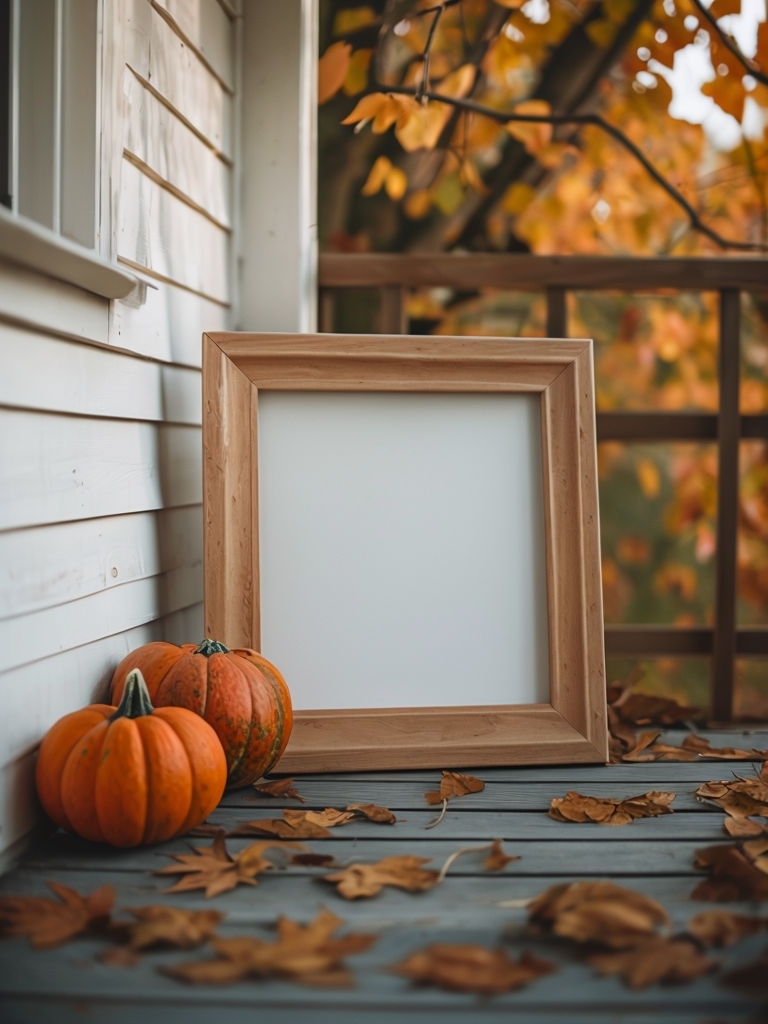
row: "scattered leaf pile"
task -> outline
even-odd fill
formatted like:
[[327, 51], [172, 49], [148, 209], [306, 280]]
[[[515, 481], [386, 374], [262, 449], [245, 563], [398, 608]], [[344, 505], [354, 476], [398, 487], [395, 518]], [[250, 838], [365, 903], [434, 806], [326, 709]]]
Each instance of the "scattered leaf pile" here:
[[626, 825], [638, 818], [654, 817], [672, 812], [671, 804], [675, 797], [673, 792], [649, 792], [642, 795], [621, 800], [609, 798], [586, 796], [574, 791], [569, 791], [565, 797], [552, 799], [549, 810], [549, 816], [557, 821], [578, 822], [590, 822], [608, 825]]
[[[217, 909], [193, 910], [167, 905], [125, 908], [115, 917], [115, 890], [106, 885], [85, 896], [56, 882], [48, 882], [54, 897], [0, 896], [0, 934], [27, 938], [34, 948], [47, 949], [86, 935], [106, 942], [98, 959], [111, 966], [130, 967], [153, 950], [209, 948], [207, 957], [161, 968], [169, 976], [189, 984], [224, 985], [251, 979], [277, 978], [311, 986], [350, 986], [354, 980], [346, 959], [366, 952], [376, 941], [377, 935], [344, 931], [345, 921], [326, 908], [305, 924], [280, 915], [271, 940], [257, 934], [224, 938], [218, 930], [226, 915]], [[617, 977], [633, 990], [660, 983], [684, 983], [720, 967], [710, 953], [768, 930], [768, 916], [715, 909], [694, 915], [682, 931], [672, 934], [670, 916], [661, 904], [643, 894], [608, 881], [586, 880], [554, 885], [524, 903], [528, 910], [527, 933], [541, 943], [565, 944], [597, 974]], [[506, 853], [501, 840], [455, 849], [438, 869], [428, 858], [406, 854], [389, 856], [373, 863], [335, 864], [334, 858], [306, 849], [304, 838], [327, 838], [333, 829], [361, 819], [393, 826], [397, 817], [388, 809], [374, 804], [350, 803], [344, 809], [282, 810], [282, 818], [251, 821], [231, 832], [209, 826], [212, 843], [171, 855], [171, 862], [153, 873], [176, 878], [166, 894], [201, 890], [209, 900], [243, 885], [257, 886], [262, 875], [290, 864], [322, 869], [315, 877], [348, 901], [377, 897], [388, 887], [419, 895], [441, 885], [458, 859], [474, 855], [484, 871], [499, 872], [518, 857]], [[726, 831], [739, 842], [724, 841], [696, 851], [695, 866], [705, 874], [690, 897], [707, 901], [768, 901], [768, 767], [758, 775], [702, 784], [696, 797], [724, 811]], [[434, 942], [412, 951], [385, 969], [417, 985], [491, 996], [519, 989], [557, 970], [551, 962], [526, 950], [514, 956], [509, 950], [466, 943]], [[621, 825], [671, 812], [675, 793], [653, 791], [623, 799], [590, 796], [571, 791], [550, 801], [549, 816], [558, 821]], [[484, 789], [482, 780], [445, 770], [438, 790], [426, 793], [428, 803], [443, 803]], [[724, 984], [765, 992], [765, 957], [719, 976]], [[710, 744], [692, 735], [684, 746], [693, 757], [710, 756]], [[226, 847], [228, 836], [267, 835], [234, 853]], [[763, 752], [723, 748], [724, 758], [764, 760]], [[280, 780], [279, 796], [302, 799], [286, 785], [293, 780]]]
[[395, 824], [396, 816], [389, 809], [373, 804], [357, 804], [348, 804], [346, 809], [327, 808], [321, 811], [307, 810], [284, 809], [280, 819], [261, 819], [248, 822], [229, 834], [234, 835], [268, 834], [287, 839], [299, 840], [329, 838], [331, 834], [330, 829], [364, 818], [375, 823], [386, 824]]
[[[620, 976], [630, 988], [642, 988], [655, 983], [688, 981], [716, 968], [716, 963], [703, 954], [695, 937], [686, 936], [668, 936], [660, 932], [671, 924], [666, 910], [657, 902], [639, 893], [607, 881], [587, 881], [553, 886], [540, 895], [529, 907], [529, 919], [533, 928], [583, 945], [586, 950], [586, 961], [597, 973]], [[595, 953], [594, 947], [605, 947]]]
[[353, 933], [335, 936], [345, 921], [324, 908], [314, 920], [305, 925], [281, 916], [277, 923], [277, 939], [271, 943], [255, 937], [216, 938], [211, 942], [218, 957], [165, 968], [165, 973], [180, 980], [197, 984], [229, 984], [248, 978], [277, 977], [308, 985], [328, 987], [350, 987], [353, 979], [344, 962], [346, 957], [364, 952], [376, 942], [375, 934]]
[[503, 949], [488, 949], [479, 945], [437, 943], [417, 951], [388, 970], [406, 978], [419, 985], [430, 985], [451, 991], [469, 992], [481, 995], [494, 995], [518, 989], [556, 969], [552, 964], [525, 951], [516, 961]]
[[48, 886], [59, 899], [54, 900], [46, 897], [0, 897], [0, 932], [5, 936], [27, 936], [35, 949], [49, 949], [60, 945], [79, 935], [102, 932], [108, 924], [115, 897], [114, 889], [110, 886], [103, 886], [87, 896], [82, 896], [72, 889], [56, 882], [49, 882]]
[[177, 892], [204, 889], [206, 898], [211, 898], [242, 884], [257, 885], [256, 876], [274, 867], [274, 863], [263, 855], [266, 850], [277, 848], [296, 849], [291, 844], [269, 841], [255, 842], [233, 856], [227, 850], [224, 836], [219, 834], [209, 847], [196, 847], [192, 854], [173, 854], [174, 863], [156, 871], [157, 875], [178, 874], [184, 876], [165, 892]]

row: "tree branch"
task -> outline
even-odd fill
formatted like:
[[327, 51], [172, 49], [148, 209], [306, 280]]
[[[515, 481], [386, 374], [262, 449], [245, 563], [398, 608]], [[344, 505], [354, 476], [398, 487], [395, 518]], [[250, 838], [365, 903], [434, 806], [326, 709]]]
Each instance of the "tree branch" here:
[[[456, 98], [430, 90], [419, 92], [419, 98], [441, 103], [491, 119], [502, 125], [511, 122], [534, 123], [547, 123], [552, 125], [591, 126], [599, 128], [611, 137], [630, 153], [646, 172], [673, 200], [685, 213], [692, 228], [723, 248], [729, 248], [745, 251], [766, 251], [766, 245], [729, 239], [721, 235], [705, 223], [695, 209], [685, 197], [623, 132], [600, 115], [594, 113], [572, 114], [517, 114], [494, 109], [466, 98]], [[395, 86], [388, 88], [388, 92], [394, 94], [417, 96], [417, 90], [411, 87]]]
[[733, 39], [721, 27], [716, 19], [700, 0], [691, 0], [692, 4], [716, 34], [722, 44], [738, 61], [744, 67], [745, 71], [761, 84], [768, 85], [768, 75], [760, 70], [755, 61], [747, 57]]

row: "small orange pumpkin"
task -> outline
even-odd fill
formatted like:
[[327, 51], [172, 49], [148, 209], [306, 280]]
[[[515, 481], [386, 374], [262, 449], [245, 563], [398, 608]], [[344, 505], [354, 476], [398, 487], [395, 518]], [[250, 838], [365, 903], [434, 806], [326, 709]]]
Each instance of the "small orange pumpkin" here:
[[165, 841], [200, 824], [219, 802], [226, 786], [226, 758], [214, 730], [197, 716], [183, 708], [153, 708], [141, 673], [137, 668], [128, 674], [119, 707], [98, 703], [66, 715], [52, 726], [42, 740], [36, 766], [36, 787], [42, 807], [57, 825], [86, 839], [121, 847], [144, 845]]
[[293, 720], [291, 697], [287, 684], [276, 667], [259, 653], [250, 649], [229, 649], [217, 641], [205, 638], [197, 647], [193, 644], [176, 645], [165, 642], [153, 642], [140, 647], [123, 659], [114, 672], [111, 692], [114, 702], [121, 698], [125, 678], [132, 667], [140, 668], [145, 677], [150, 698], [157, 707], [177, 706], [187, 708], [204, 718], [216, 732], [225, 752], [229, 774], [227, 785], [234, 788], [248, 785], [267, 773], [283, 753], [291, 732]]

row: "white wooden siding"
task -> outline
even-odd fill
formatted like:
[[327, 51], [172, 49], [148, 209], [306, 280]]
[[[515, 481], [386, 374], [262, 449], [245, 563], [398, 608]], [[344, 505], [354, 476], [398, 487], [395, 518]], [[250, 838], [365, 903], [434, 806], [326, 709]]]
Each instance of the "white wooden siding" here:
[[231, 313], [236, 21], [219, 0], [111, 0], [103, 5], [104, 83], [100, 148], [102, 221], [97, 227], [107, 255], [135, 271], [141, 282], [126, 300], [111, 302], [13, 264], [0, 264], [0, 480], [0, 686], [5, 708], [0, 720], [0, 864], [39, 820], [32, 782], [35, 751], [43, 732], [66, 712], [104, 696], [111, 670], [128, 651], [152, 639], [198, 640], [202, 626], [201, 335], [231, 326]]

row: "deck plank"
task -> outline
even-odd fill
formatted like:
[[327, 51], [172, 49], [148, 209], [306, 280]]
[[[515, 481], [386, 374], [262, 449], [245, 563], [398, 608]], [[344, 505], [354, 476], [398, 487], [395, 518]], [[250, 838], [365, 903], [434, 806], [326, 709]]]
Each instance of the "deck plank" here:
[[[202, 958], [206, 953], [175, 951], [146, 953], [133, 968], [115, 968], [97, 960], [105, 942], [83, 937], [51, 951], [31, 951], [23, 938], [0, 941], [0, 1015], [4, 1024], [65, 1024], [89, 1019], [131, 1024], [143, 1017], [171, 1024], [239, 1024], [259, 1013], [275, 1024], [299, 1024], [311, 1015], [312, 1024], [389, 1024], [449, 1024], [519, 1018], [542, 1023], [692, 1024], [704, 1021], [752, 1024], [768, 1018], [765, 1004], [751, 995], [721, 986], [716, 972], [686, 985], [629, 990], [619, 980], [597, 977], [567, 946], [528, 934], [525, 903], [555, 883], [604, 877], [659, 901], [669, 911], [672, 931], [682, 931], [695, 912], [717, 908], [765, 914], [764, 905], [753, 903], [708, 904], [690, 898], [701, 875], [693, 865], [696, 848], [729, 840], [722, 830], [723, 812], [695, 799], [695, 788], [704, 781], [754, 775], [761, 763], [701, 761], [567, 767], [463, 769], [487, 782], [484, 791], [450, 802], [442, 821], [430, 828], [441, 808], [427, 806], [423, 793], [439, 784], [439, 771], [299, 776], [295, 785], [307, 803], [268, 797], [249, 789], [228, 793], [209, 821], [228, 829], [257, 818], [280, 817], [283, 808], [342, 807], [351, 802], [375, 802], [392, 808], [398, 819], [394, 826], [355, 821], [305, 845], [343, 865], [407, 853], [426, 858], [436, 870], [457, 850], [503, 838], [506, 854], [520, 857], [495, 874], [483, 871], [481, 853], [467, 853], [454, 861], [443, 883], [421, 895], [388, 889], [375, 899], [344, 901], [321, 876], [332, 869], [290, 865], [286, 856], [253, 887], [242, 887], [207, 901], [201, 892], [164, 893], [174, 879], [153, 873], [191, 845], [206, 846], [211, 839], [185, 836], [150, 848], [115, 850], [55, 832], [36, 847], [17, 868], [0, 878], [0, 894], [48, 895], [47, 882], [56, 880], [85, 894], [105, 882], [114, 885], [119, 917], [128, 908], [162, 903], [196, 910], [214, 906], [226, 915], [218, 930], [225, 936], [250, 934], [269, 939], [279, 914], [307, 922], [325, 905], [345, 920], [347, 929], [374, 931], [378, 941], [363, 955], [348, 959], [357, 983], [351, 990], [315, 990], [277, 981], [245, 982], [221, 988], [188, 987], [158, 972], [159, 966]], [[528, 948], [556, 964], [558, 972], [519, 991], [488, 999], [411, 985], [385, 969], [412, 951], [434, 941], [504, 945], [513, 956]], [[556, 822], [546, 814], [550, 799], [571, 790], [618, 799], [657, 789], [675, 792], [674, 813], [620, 827]], [[712, 954], [725, 969], [743, 964], [765, 950], [767, 932]], [[713, 743], [762, 749], [768, 745], [768, 733], [707, 732]], [[227, 837], [227, 848], [235, 853], [260, 837]], [[666, 731], [665, 742], [679, 743], [684, 732]]]

